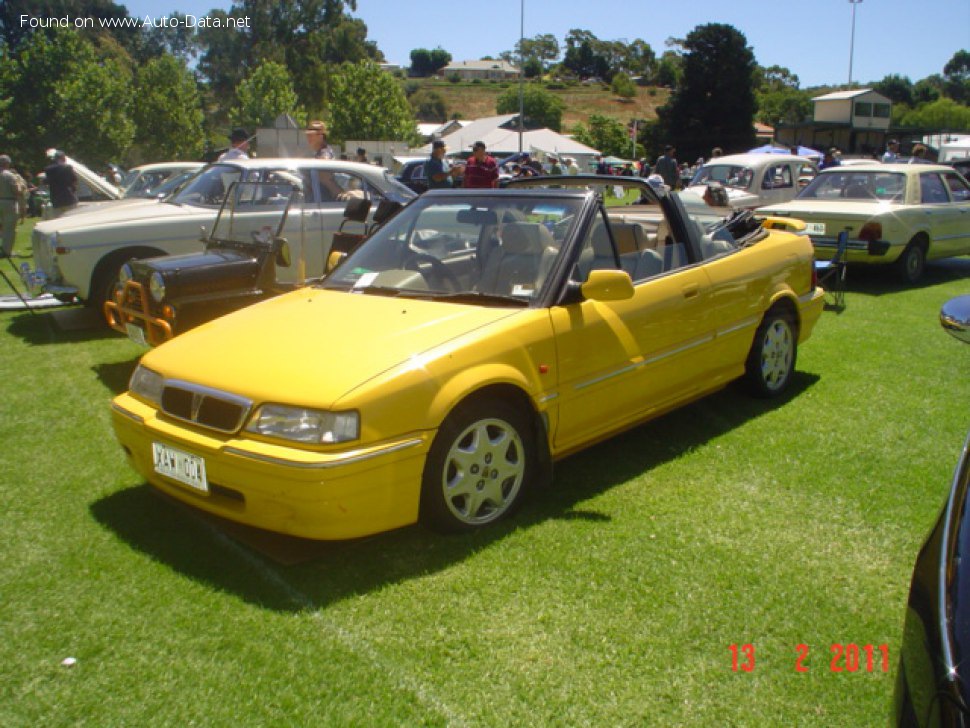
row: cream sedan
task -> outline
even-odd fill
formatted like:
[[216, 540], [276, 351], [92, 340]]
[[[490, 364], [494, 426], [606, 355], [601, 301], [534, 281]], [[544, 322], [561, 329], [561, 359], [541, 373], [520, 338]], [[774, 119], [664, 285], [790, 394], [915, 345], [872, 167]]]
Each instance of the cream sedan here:
[[846, 259], [849, 263], [893, 264], [904, 283], [914, 283], [922, 277], [927, 260], [970, 254], [970, 183], [951, 167], [941, 165], [874, 163], [825, 169], [791, 202], [759, 208], [757, 212], [772, 216], [797, 218], [806, 222], [818, 259], [829, 259], [837, 252], [837, 237], [842, 230], [849, 231]]

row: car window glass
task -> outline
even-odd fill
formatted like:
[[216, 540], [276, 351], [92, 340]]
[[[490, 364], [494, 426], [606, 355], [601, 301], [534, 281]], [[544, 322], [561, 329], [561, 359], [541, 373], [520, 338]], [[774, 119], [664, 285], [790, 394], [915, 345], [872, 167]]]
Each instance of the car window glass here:
[[767, 169], [762, 184], [762, 189], [778, 189], [791, 188], [793, 185], [791, 167], [787, 165], [776, 165]]
[[358, 176], [344, 172], [337, 172], [329, 170], [318, 170], [317, 175], [321, 202], [327, 202], [344, 201], [356, 198], [378, 200], [382, 197], [379, 192], [367, 182]]
[[691, 181], [691, 185], [703, 184], [709, 181], [717, 181], [727, 186], [739, 189], [747, 189], [751, 184], [754, 174], [752, 169], [738, 165], [710, 164], [702, 167]]
[[920, 176], [920, 188], [921, 202], [925, 204], [936, 204], [949, 202], [949, 198], [943, 183], [938, 173], [922, 173]]
[[970, 185], [957, 174], [953, 173], [946, 173], [944, 177], [951, 196], [954, 202], [966, 202], [970, 201]]
[[[240, 179], [241, 171], [238, 167], [222, 164], [218, 164], [205, 169], [199, 176], [192, 180], [171, 199], [174, 203], [210, 207], [217, 207], [221, 205], [226, 192], [232, 184]], [[258, 181], [258, 170], [252, 170], [249, 174], [255, 173], [256, 178], [252, 181]]]
[[885, 201], [899, 202], [903, 200], [905, 188], [905, 177], [902, 173], [836, 171], [818, 174], [798, 195], [797, 199], [846, 200], [866, 201], [874, 198]]

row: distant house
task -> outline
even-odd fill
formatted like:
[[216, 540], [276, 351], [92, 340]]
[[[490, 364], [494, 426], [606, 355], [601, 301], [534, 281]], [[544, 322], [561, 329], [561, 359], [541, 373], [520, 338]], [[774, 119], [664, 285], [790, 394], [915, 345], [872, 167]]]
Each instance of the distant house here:
[[854, 154], [877, 154], [884, 149], [891, 123], [891, 100], [871, 89], [864, 88], [831, 93], [812, 98], [814, 108], [812, 120], [792, 124], [784, 123], [778, 125], [776, 139], [788, 145], [797, 144], [818, 149], [837, 147], [843, 151]]
[[519, 74], [518, 68], [504, 60], [467, 60], [450, 64], [439, 71], [438, 75], [447, 78], [456, 75], [463, 80], [506, 80], [518, 78]]

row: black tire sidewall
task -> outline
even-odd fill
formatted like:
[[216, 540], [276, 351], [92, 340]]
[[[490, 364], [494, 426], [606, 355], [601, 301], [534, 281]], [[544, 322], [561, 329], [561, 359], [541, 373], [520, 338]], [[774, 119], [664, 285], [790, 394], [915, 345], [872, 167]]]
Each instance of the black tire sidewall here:
[[[790, 385], [794, 373], [797, 357], [797, 335], [790, 313], [771, 308], [766, 314], [758, 328], [746, 363], [745, 382], [751, 394], [760, 398], [770, 398], [778, 396], [787, 390]], [[783, 321], [788, 328], [792, 343], [791, 360], [783, 384], [779, 387], [773, 389], [769, 387], [762, 374], [762, 360], [767, 332], [777, 321]]]

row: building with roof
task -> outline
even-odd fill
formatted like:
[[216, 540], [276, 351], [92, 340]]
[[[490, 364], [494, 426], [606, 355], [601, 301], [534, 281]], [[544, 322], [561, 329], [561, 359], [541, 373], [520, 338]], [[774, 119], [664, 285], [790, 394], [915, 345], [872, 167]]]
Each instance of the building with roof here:
[[883, 150], [890, 130], [892, 103], [890, 99], [868, 88], [832, 92], [813, 98], [813, 119], [801, 122], [779, 124], [776, 128], [776, 140], [789, 145], [797, 144], [818, 149], [836, 147], [847, 153], [875, 155]]
[[467, 60], [449, 64], [438, 72], [439, 76], [446, 78], [456, 75], [462, 80], [507, 80], [519, 78], [519, 71], [517, 67], [504, 60]]

